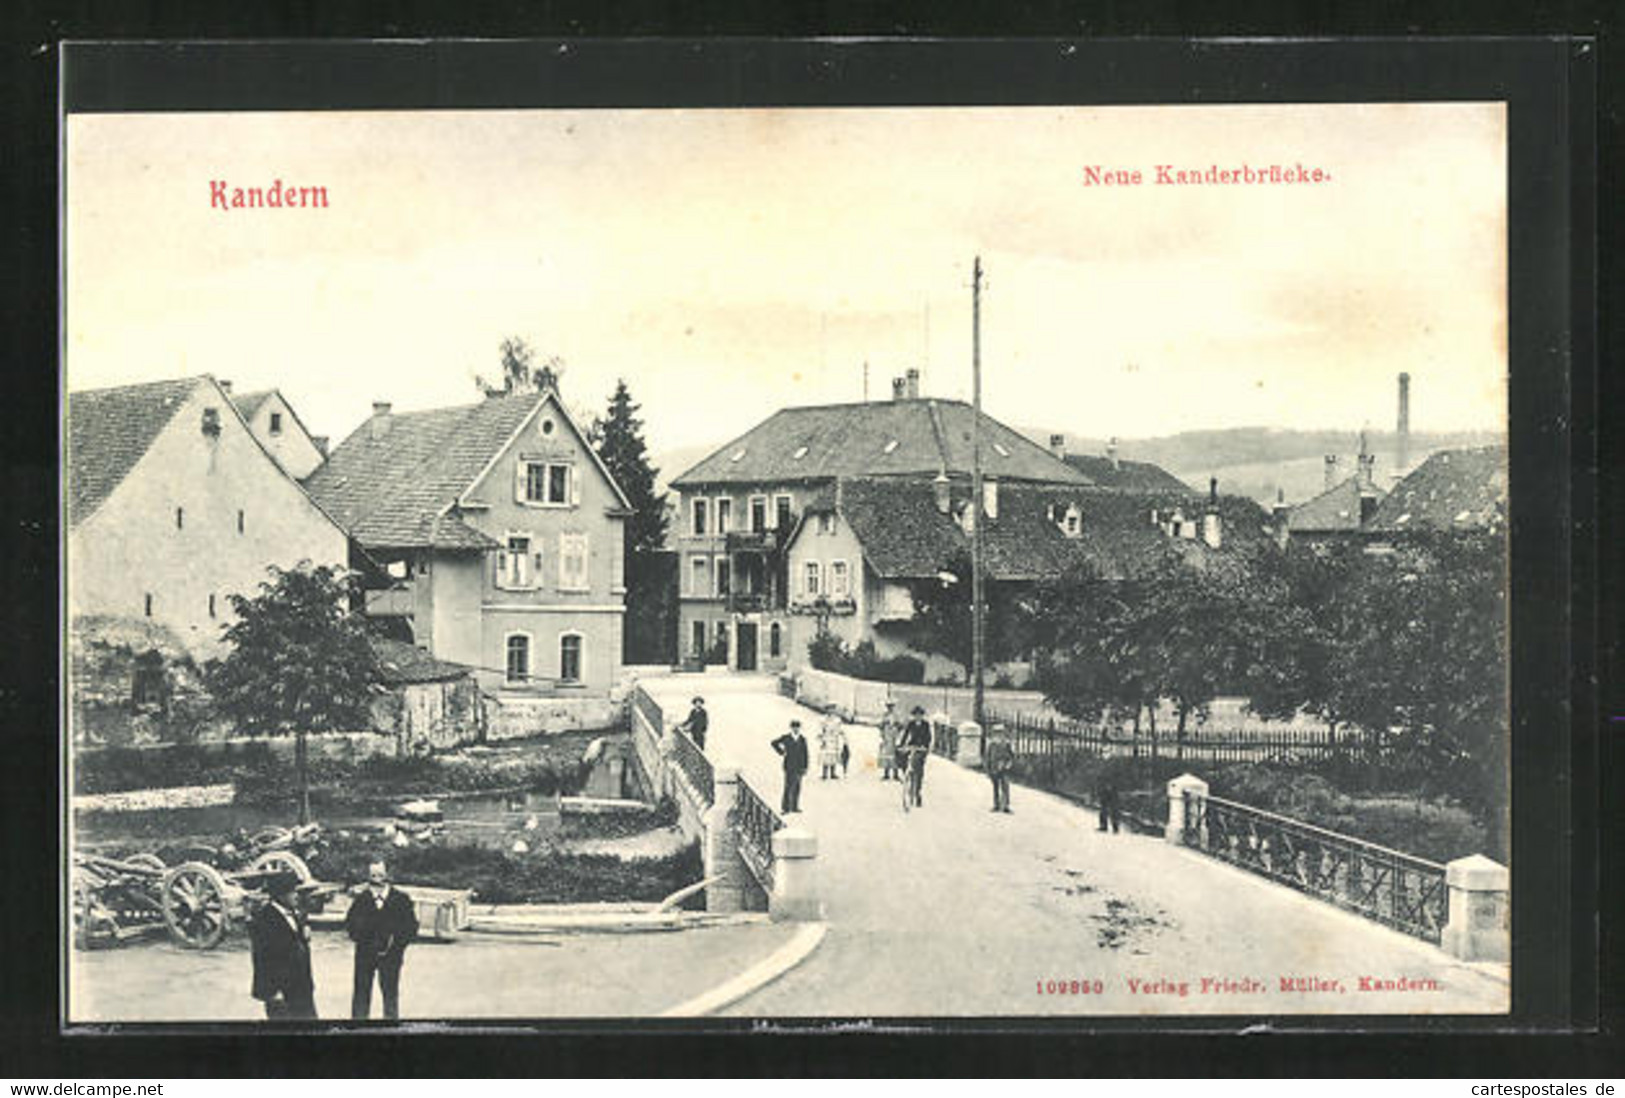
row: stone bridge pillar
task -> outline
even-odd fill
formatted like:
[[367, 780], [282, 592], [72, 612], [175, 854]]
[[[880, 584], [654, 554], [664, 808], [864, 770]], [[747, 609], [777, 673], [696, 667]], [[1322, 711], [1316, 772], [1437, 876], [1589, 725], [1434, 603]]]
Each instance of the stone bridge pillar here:
[[774, 833], [772, 840], [774, 860], [774, 887], [770, 902], [770, 915], [775, 920], [812, 921], [821, 917], [821, 905], [818, 899], [816, 876], [817, 839], [813, 833], [797, 827], [786, 827]]
[[714, 800], [703, 820], [704, 832], [703, 855], [705, 876], [722, 878], [706, 887], [706, 911], [716, 913], [736, 913], [746, 909], [745, 898], [749, 871], [738, 855], [738, 841], [731, 815], [737, 801], [740, 772], [736, 766], [716, 765], [714, 769]]
[[1441, 936], [1441, 947], [1451, 956], [1464, 961], [1508, 961], [1510, 952], [1509, 931], [1509, 873], [1507, 868], [1482, 855], [1472, 855], [1446, 864], [1446, 883], [1448, 890], [1448, 917]]
[[1195, 822], [1203, 819], [1203, 804], [1209, 793], [1209, 784], [1192, 774], [1186, 773], [1169, 781], [1166, 786], [1169, 800], [1168, 818], [1165, 830], [1165, 841], [1176, 844], [1184, 844], [1187, 821], [1187, 808], [1193, 814]]
[[979, 768], [982, 762], [983, 742], [983, 727], [971, 719], [958, 724], [958, 732], [957, 751], [955, 761], [960, 765], [967, 768]]

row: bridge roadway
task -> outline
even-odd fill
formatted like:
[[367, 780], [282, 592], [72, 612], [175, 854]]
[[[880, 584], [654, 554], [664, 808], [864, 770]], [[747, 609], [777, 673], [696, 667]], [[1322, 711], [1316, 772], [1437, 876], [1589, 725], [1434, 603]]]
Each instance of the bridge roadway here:
[[[800, 966], [727, 1011], [753, 1017], [1017, 1015], [1501, 1013], [1510, 1005], [1505, 967], [1457, 963], [1436, 948], [1152, 836], [1098, 833], [1093, 813], [1041, 792], [1015, 787], [1011, 815], [992, 814], [988, 779], [938, 757], [928, 761], [922, 808], [904, 815], [898, 785], [878, 780], [875, 728], [851, 725], [851, 774], [842, 781], [820, 781], [815, 763], [804, 784], [801, 814], [788, 819], [817, 835], [819, 883], [829, 930], [820, 948]], [[768, 744], [798, 715], [815, 742], [817, 715], [778, 694], [767, 676], [688, 675], [643, 680], [672, 723], [682, 718], [694, 693], [704, 694], [711, 715], [707, 754], [739, 766], [751, 786], [776, 810], [781, 788], [780, 761]], [[1383, 990], [1362, 990], [1361, 979], [1389, 982]]]

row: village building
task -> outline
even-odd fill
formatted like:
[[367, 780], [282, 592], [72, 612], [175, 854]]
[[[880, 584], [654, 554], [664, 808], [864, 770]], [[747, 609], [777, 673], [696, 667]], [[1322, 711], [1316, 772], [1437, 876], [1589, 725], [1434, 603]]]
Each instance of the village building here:
[[1378, 484], [1375, 474], [1375, 455], [1367, 451], [1365, 432], [1361, 432], [1356, 473], [1339, 479], [1339, 457], [1335, 454], [1325, 455], [1325, 487], [1321, 493], [1295, 506], [1277, 505], [1277, 512], [1283, 520], [1281, 527], [1283, 539], [1305, 544], [1322, 546], [1363, 540], [1367, 529], [1386, 493]]
[[1197, 568], [1244, 567], [1249, 551], [1268, 547], [1273, 531], [1261, 508], [1248, 498], [1219, 496], [1213, 484], [1207, 502], [1192, 493], [1135, 493], [1093, 487], [987, 480], [981, 509], [971, 508], [969, 485], [901, 478], [841, 479], [812, 499], [789, 542], [788, 648], [793, 668], [806, 667], [809, 642], [825, 628], [850, 649], [869, 641], [883, 660], [908, 655], [926, 664], [925, 681], [964, 675], [964, 669], [920, 643], [914, 593], [960, 582], [955, 566], [969, 559], [974, 522], [983, 521], [984, 574], [991, 585], [1022, 589], [1059, 577], [1082, 564], [1094, 579], [1123, 580], [1162, 549], [1172, 549]]
[[1397, 484], [1376, 509], [1365, 529], [1372, 538], [1384, 541], [1411, 531], [1453, 532], [1505, 529], [1508, 482], [1507, 451], [1504, 445], [1446, 450], [1435, 452]]
[[[786, 549], [809, 504], [842, 479], [860, 477], [919, 482], [928, 493], [935, 477], [966, 485], [971, 477], [973, 408], [964, 402], [921, 396], [917, 369], [894, 381], [891, 400], [784, 408], [672, 480], [679, 504], [671, 542], [679, 555], [679, 647], [684, 659], [724, 664], [738, 670], [778, 670], [788, 666], [793, 650], [790, 601], [795, 589]], [[1090, 480], [1026, 437], [984, 414], [980, 431], [983, 466], [988, 476], [1009, 484], [1026, 483], [1081, 487]], [[860, 580], [854, 571], [843, 580], [830, 577], [831, 590], [849, 591]]]
[[307, 430], [292, 406], [278, 389], [271, 389], [239, 394], [234, 392], [231, 381], [221, 379], [218, 384], [230, 398], [247, 424], [264, 446], [295, 479], [304, 480], [325, 460], [327, 439], [323, 436], [314, 436]]
[[1067, 452], [1064, 434], [1050, 434], [1049, 439], [1050, 452], [1101, 487], [1140, 492], [1190, 492], [1190, 486], [1163, 468], [1150, 462], [1124, 460], [1120, 457], [1118, 441], [1115, 437], [1108, 441], [1103, 455], [1072, 454]]
[[343, 523], [372, 562], [363, 609], [394, 636], [444, 661], [473, 667], [482, 688], [514, 712], [530, 712], [532, 730], [592, 726], [608, 719], [607, 701], [620, 676], [625, 587], [623, 541], [629, 502], [554, 392], [495, 394], [470, 405], [401, 414], [382, 402], [305, 483], [313, 495]]
[[302, 562], [344, 565], [349, 543], [343, 528], [294, 480], [258, 437], [215, 379], [208, 375], [68, 393], [65, 443], [66, 587], [73, 708], [81, 730], [105, 717], [114, 724], [127, 724], [131, 714], [167, 715], [176, 692], [196, 693], [198, 665], [222, 652], [222, 631], [233, 619], [229, 595], [254, 595], [271, 565], [290, 568]]

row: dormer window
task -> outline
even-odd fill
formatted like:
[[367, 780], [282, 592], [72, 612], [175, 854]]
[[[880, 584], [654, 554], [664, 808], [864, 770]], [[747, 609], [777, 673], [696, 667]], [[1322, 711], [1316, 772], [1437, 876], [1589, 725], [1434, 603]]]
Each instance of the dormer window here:
[[205, 407], [202, 413], [202, 431], [206, 436], [218, 437], [221, 430], [219, 410], [213, 407]]
[[894, 439], [887, 442], [883, 449], [883, 453], [890, 454], [896, 450], [899, 444], [898, 440]]
[[808, 446], [803, 445], [796, 449], [792, 455], [794, 460], [800, 460], [808, 453]]
[[746, 449], [741, 447], [730, 456], [730, 462], [736, 463], [743, 459], [746, 453]]

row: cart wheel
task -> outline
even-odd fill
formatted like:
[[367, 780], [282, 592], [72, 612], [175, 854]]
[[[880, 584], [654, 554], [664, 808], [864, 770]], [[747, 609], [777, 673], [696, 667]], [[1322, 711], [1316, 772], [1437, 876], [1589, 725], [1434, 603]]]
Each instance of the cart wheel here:
[[305, 861], [297, 855], [285, 850], [277, 850], [264, 853], [255, 858], [246, 869], [244, 875], [261, 874], [282, 871], [291, 871], [296, 874], [301, 885], [309, 883], [314, 879]]
[[188, 949], [211, 949], [223, 938], [228, 928], [227, 885], [220, 873], [211, 866], [202, 863], [190, 862], [167, 871], [161, 887], [164, 920], [173, 938]]
[[126, 864], [163, 872], [167, 867], [164, 861], [156, 855], [148, 852], [140, 852], [125, 859]]
[[284, 847], [289, 844], [293, 837], [293, 832], [285, 828], [274, 826], [269, 826], [253, 834], [249, 840], [253, 847], [262, 849], [268, 847]]

